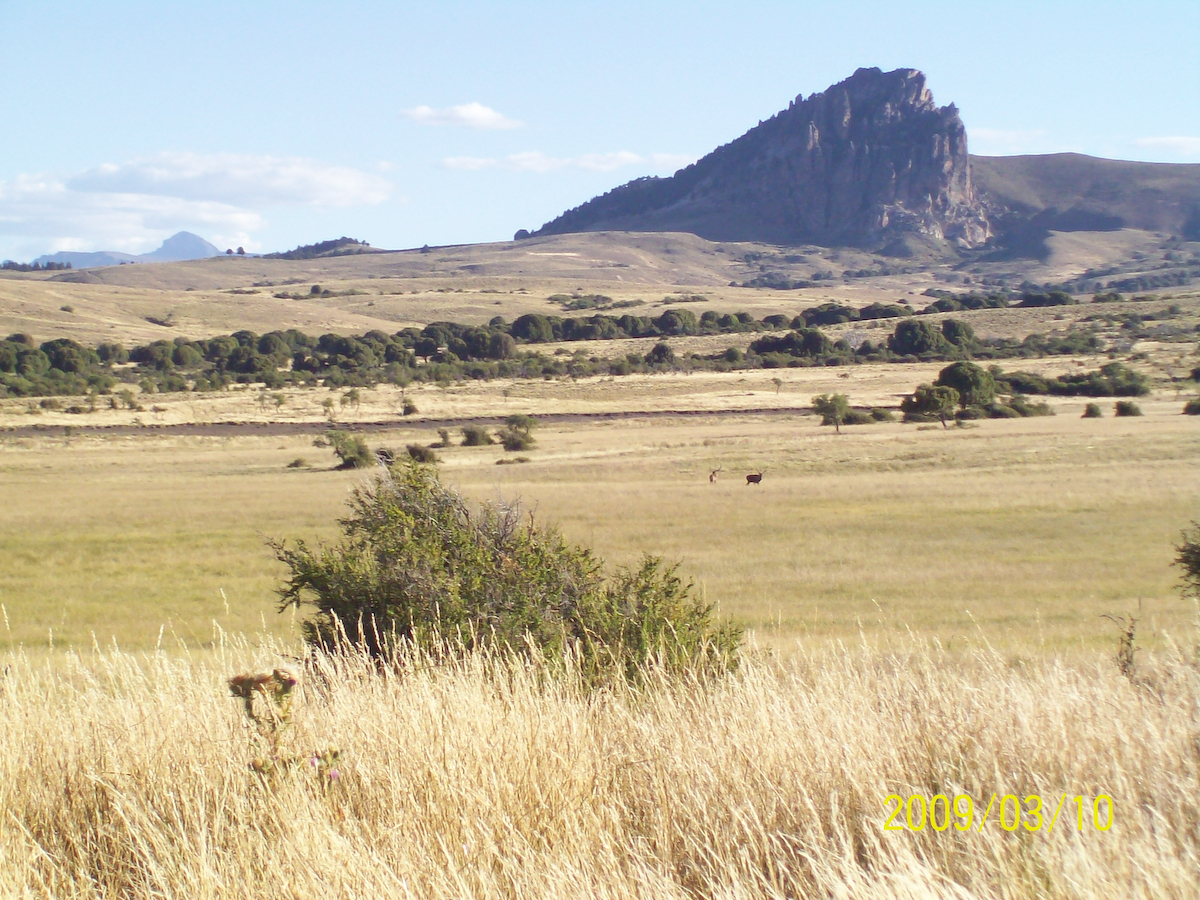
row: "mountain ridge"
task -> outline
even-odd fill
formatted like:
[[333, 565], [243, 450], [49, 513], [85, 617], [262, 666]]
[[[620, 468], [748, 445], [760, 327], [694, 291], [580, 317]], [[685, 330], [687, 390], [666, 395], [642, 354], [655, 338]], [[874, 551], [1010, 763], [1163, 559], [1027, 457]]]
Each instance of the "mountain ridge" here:
[[968, 155], [966, 130], [954, 105], [937, 107], [919, 69], [859, 69], [849, 78], [807, 98], [797, 97], [787, 108], [667, 178], [645, 177], [626, 183], [565, 212], [532, 233], [533, 237], [588, 231], [687, 231], [712, 240], [865, 247], [906, 256], [913, 241], [954, 251], [979, 248], [1037, 258], [1046, 252], [1045, 238], [1053, 231], [1105, 231], [1128, 227], [1200, 238], [1200, 165], [1132, 162], [1069, 154], [993, 157]]
[[222, 255], [219, 249], [204, 239], [190, 232], [180, 231], [168, 238], [155, 250], [144, 254], [136, 255], [115, 251], [63, 251], [39, 257], [33, 262], [44, 266], [48, 263], [64, 264], [69, 263], [74, 269], [91, 268], [134, 263], [173, 262], [201, 259]]

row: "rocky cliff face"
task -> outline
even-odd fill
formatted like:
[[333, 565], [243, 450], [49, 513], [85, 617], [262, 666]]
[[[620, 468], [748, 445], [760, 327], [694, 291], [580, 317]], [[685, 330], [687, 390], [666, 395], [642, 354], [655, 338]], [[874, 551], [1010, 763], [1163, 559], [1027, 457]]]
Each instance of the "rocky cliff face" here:
[[605, 230], [688, 231], [709, 239], [881, 247], [909, 233], [953, 241], [963, 246], [981, 245], [990, 235], [989, 223], [972, 190], [965, 129], [954, 106], [937, 107], [920, 71], [861, 69], [844, 81], [806, 99], [798, 98], [785, 110], [669, 178], [640, 178], [567, 212], [538, 230], [536, 235]]

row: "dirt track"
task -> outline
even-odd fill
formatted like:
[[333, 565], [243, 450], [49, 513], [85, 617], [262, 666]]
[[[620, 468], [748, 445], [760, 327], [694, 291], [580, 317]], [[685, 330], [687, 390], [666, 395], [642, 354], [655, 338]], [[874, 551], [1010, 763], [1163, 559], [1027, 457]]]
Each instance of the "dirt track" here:
[[[449, 428], [471, 425], [501, 425], [505, 417], [488, 417], [395, 419], [380, 421], [329, 424], [324, 422], [227, 422], [101, 426], [89, 425], [34, 425], [0, 428], [0, 435], [19, 437], [51, 436], [61, 434], [68, 428], [73, 435], [150, 435], [155, 434], [189, 436], [227, 437], [240, 436], [278, 436], [327, 432], [332, 427], [342, 431], [370, 433], [406, 427]], [[652, 419], [757, 416], [797, 416], [810, 414], [806, 408], [793, 407], [708, 410], [663, 410], [585, 413], [551, 413], [533, 415], [542, 424], [639, 419]]]

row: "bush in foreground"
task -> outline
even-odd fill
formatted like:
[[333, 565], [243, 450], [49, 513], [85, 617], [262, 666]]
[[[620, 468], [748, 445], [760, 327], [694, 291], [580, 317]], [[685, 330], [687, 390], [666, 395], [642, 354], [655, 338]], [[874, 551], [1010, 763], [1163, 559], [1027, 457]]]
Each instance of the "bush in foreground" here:
[[339, 469], [365, 468], [373, 464], [375, 459], [368, 446], [362, 438], [339, 430], [329, 430], [321, 437], [314, 440], [314, 446], [332, 449], [340, 461]]
[[1099, 404], [1093, 402], [1086, 404], [1082, 417], [1083, 418], [1099, 418], [1103, 417], [1102, 409]]
[[467, 447], [485, 446], [494, 444], [495, 441], [485, 426], [471, 425], [467, 425], [462, 427], [461, 431], [462, 435], [462, 446]]
[[617, 671], [632, 678], [645, 663], [655, 659], [673, 668], [734, 663], [741, 631], [715, 621], [712, 606], [696, 598], [672, 568], [649, 556], [638, 567], [607, 572], [589, 549], [568, 543], [555, 529], [537, 525], [515, 504], [483, 504], [473, 510], [457, 493], [442, 485], [433, 469], [412, 463], [393, 465], [373, 483], [355, 490], [349, 516], [341, 521], [344, 539], [339, 546], [311, 549], [302, 541], [293, 548], [274, 543], [277, 558], [288, 566], [291, 575], [281, 591], [283, 608], [311, 601], [317, 612], [305, 625], [308, 640], [322, 646], [334, 646], [347, 635], [374, 655], [387, 654], [395, 645], [410, 643], [429, 649], [460, 639], [466, 649], [493, 644], [555, 658], [567, 651], [577, 655], [588, 672], [599, 679]]
[[1117, 401], [1114, 405], [1114, 415], [1117, 417], [1133, 417], [1142, 416], [1143, 413], [1138, 404], [1132, 401]]
[[1186, 402], [1183, 410], [1183, 414], [1188, 415], [1195, 415], [1200, 416], [1200, 398], [1196, 398]]

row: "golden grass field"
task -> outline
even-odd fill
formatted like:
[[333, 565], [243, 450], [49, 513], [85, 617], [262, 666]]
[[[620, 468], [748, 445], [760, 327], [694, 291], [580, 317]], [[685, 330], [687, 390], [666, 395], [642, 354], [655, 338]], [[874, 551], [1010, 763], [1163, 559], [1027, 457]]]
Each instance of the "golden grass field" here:
[[[1171, 566], [1181, 529], [1200, 517], [1200, 419], [1179, 414], [1190, 390], [1178, 378], [1200, 363], [1196, 343], [1176, 340], [1126, 346], [1120, 355], [1155, 385], [1139, 418], [1080, 419], [1086, 398], [1050, 398], [1054, 417], [976, 421], [961, 429], [885, 423], [832, 430], [808, 412], [814, 394], [844, 392], [855, 406], [892, 408], [940, 363], [409, 386], [419, 414], [401, 417], [401, 391], [382, 385], [342, 404], [345, 393], [298, 389], [142, 396], [143, 410], [31, 411], [27, 400], [0, 402], [0, 896], [26, 898], [927, 898], [1171, 898], [1200, 896], [1200, 615]], [[316, 657], [302, 674], [294, 721], [274, 750], [255, 732], [225, 685], [229, 676], [294, 663], [303, 653], [296, 614], [277, 614], [275, 592], [285, 574], [267, 539], [335, 540], [349, 493], [375, 472], [336, 470], [333, 452], [313, 446], [332, 396], [336, 420], [377, 448], [433, 443], [447, 427], [455, 445], [438, 450], [440, 478], [472, 499], [515, 498], [614, 565], [662, 554], [749, 634], [741, 667], [722, 678], [672, 680], [650, 670], [643, 684], [587, 691], [572, 677], [516, 659], [477, 654], [450, 664], [406, 655], [382, 673], [363, 659]], [[248, 260], [107, 269], [92, 284], [0, 276], [0, 326], [37, 336], [134, 341], [280, 327], [344, 331], [549, 310], [548, 294], [585, 288], [660, 303], [662, 295], [702, 289], [711, 309], [793, 313], [823, 300], [888, 301], [938, 282], [929, 274], [790, 294], [725, 287], [734, 272], [707, 243], [573, 238], [530, 252], [564, 254], [514, 264], [505, 245], [292, 264]], [[974, 798], [972, 827], [888, 831], [889, 794]], [[956, 312], [986, 338], [1065, 329], [1097, 308]], [[526, 463], [496, 447], [457, 447], [461, 423], [493, 423], [514, 412], [542, 417]], [[1148, 235], [1057, 236], [1043, 276], [1104, 260], [1105, 242], [1131, 253], [1153, 247]], [[253, 281], [317, 282], [348, 292], [327, 302], [275, 299]], [[1098, 368], [1109, 356], [1002, 361], [1003, 368], [1054, 374]], [[1200, 321], [1197, 292], [1178, 289], [1162, 302], [1106, 304], [1104, 312], [1145, 312], [1178, 302], [1189, 327]], [[1123, 676], [1114, 661], [1120, 627], [1106, 616], [1138, 616], [1134, 670]], [[1045, 817], [1005, 829], [1003, 796], [1043, 798]], [[545, 351], [604, 356], [646, 350], [646, 341], [546, 346]], [[1071, 797], [1112, 797], [1113, 827], [1096, 829], [1089, 804], [1081, 831]], [[301, 763], [265, 785], [248, 763], [273, 752]], [[676, 351], [714, 352], [751, 336], [672, 339]], [[338, 748], [337, 780], [311, 758]], [[172, 313], [174, 329], [147, 323]]]
[[[1129, 680], [1107, 663], [1072, 666], [1044, 658], [1016, 668], [978, 643], [954, 659], [915, 638], [886, 648], [820, 649], [782, 664], [758, 653], [717, 681], [651, 679], [640, 688], [588, 693], [573, 679], [527, 663], [478, 654], [450, 665], [405, 655], [384, 675], [368, 660], [316, 658], [277, 745], [257, 736], [223, 682], [231, 674], [279, 665], [281, 648], [230, 641], [199, 658], [100, 652], [65, 657], [54, 670], [17, 656], [0, 675], [0, 892], [10, 897], [323, 898], [962, 898], [1184, 898], [1200, 891], [1200, 768], [1196, 748], [1200, 670], [1195, 659], [1165, 652]], [[274, 753], [278, 774], [262, 779], [248, 765]]]

